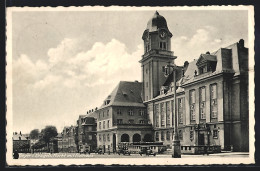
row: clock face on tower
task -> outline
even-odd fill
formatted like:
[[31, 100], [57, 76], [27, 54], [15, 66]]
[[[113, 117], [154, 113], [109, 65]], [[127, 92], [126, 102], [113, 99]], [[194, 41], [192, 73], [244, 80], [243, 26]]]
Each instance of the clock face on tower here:
[[162, 39], [165, 39], [167, 35], [167, 32], [165, 30], [161, 30], [159, 33], [159, 37]]

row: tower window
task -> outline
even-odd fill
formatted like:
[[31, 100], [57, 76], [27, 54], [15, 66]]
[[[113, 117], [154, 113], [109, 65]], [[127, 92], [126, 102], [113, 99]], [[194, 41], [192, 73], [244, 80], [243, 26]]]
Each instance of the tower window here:
[[146, 82], [146, 87], [148, 87], [148, 82]]
[[166, 50], [166, 42], [160, 42], [160, 49], [165, 50]]

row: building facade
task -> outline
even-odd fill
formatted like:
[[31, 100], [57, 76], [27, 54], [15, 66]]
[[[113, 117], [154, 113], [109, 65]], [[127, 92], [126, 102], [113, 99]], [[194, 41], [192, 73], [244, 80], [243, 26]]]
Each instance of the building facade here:
[[118, 85], [112, 92], [104, 101], [103, 105], [97, 110], [95, 112], [97, 116], [97, 142], [98, 148], [100, 148], [105, 152], [113, 152], [117, 150], [119, 143], [124, 142], [135, 142], [152, 141], [153, 139], [152, 127], [148, 120], [147, 115], [146, 108], [142, 101], [141, 94], [142, 88], [142, 84], [138, 82], [131, 82], [121, 81]]
[[62, 148], [61, 152], [67, 152], [71, 153], [78, 152], [77, 147], [75, 140], [76, 132], [76, 128], [75, 126], [71, 126], [69, 127], [64, 127], [64, 128], [61, 134], [62, 136]]
[[80, 115], [78, 120], [77, 121], [77, 131], [78, 145], [80, 150], [85, 149], [91, 150], [95, 150], [97, 146], [96, 134], [97, 130], [96, 116], [95, 116], [94, 112], [93, 112], [86, 115]]
[[21, 133], [14, 132], [13, 135], [12, 139], [13, 141], [13, 148], [14, 152], [16, 149], [18, 153], [29, 153], [30, 151], [30, 141], [29, 136], [24, 135], [20, 132]]
[[[189, 63], [185, 62], [183, 66], [175, 66], [177, 84], [176, 89], [178, 125], [178, 133], [183, 152], [194, 152], [194, 147], [205, 146], [219, 146], [222, 150], [249, 151], [248, 114], [248, 48], [244, 48], [244, 40], [241, 39], [238, 43], [235, 43], [225, 48], [220, 49], [215, 52], [202, 54], [195, 60]], [[148, 23], [142, 38], [144, 42], [144, 54], [140, 62], [142, 66], [143, 96], [145, 106], [146, 105], [150, 123], [152, 123], [154, 134], [154, 141], [161, 141], [169, 148], [171, 148], [174, 131], [173, 127], [174, 119], [174, 95], [173, 72], [169, 71], [168, 77], [164, 76], [165, 72], [164, 67], [167, 64], [173, 64], [176, 58], [170, 48], [172, 33], [168, 30], [166, 19], [157, 12]]]

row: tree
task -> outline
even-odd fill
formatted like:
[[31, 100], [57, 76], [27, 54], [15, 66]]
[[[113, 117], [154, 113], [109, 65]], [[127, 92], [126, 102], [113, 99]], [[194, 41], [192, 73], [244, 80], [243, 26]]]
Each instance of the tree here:
[[42, 137], [43, 141], [47, 144], [47, 147], [49, 150], [49, 146], [50, 140], [54, 138], [58, 135], [57, 130], [55, 126], [46, 126], [45, 128], [41, 130]]
[[30, 133], [30, 139], [38, 139], [39, 137], [39, 130], [37, 129], [33, 129]]

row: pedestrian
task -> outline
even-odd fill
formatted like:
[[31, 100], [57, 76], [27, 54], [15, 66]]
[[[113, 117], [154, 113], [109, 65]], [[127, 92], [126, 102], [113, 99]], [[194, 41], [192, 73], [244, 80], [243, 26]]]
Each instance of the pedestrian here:
[[13, 158], [16, 159], [20, 158], [19, 157], [19, 154], [17, 150], [15, 150], [13, 154]]

